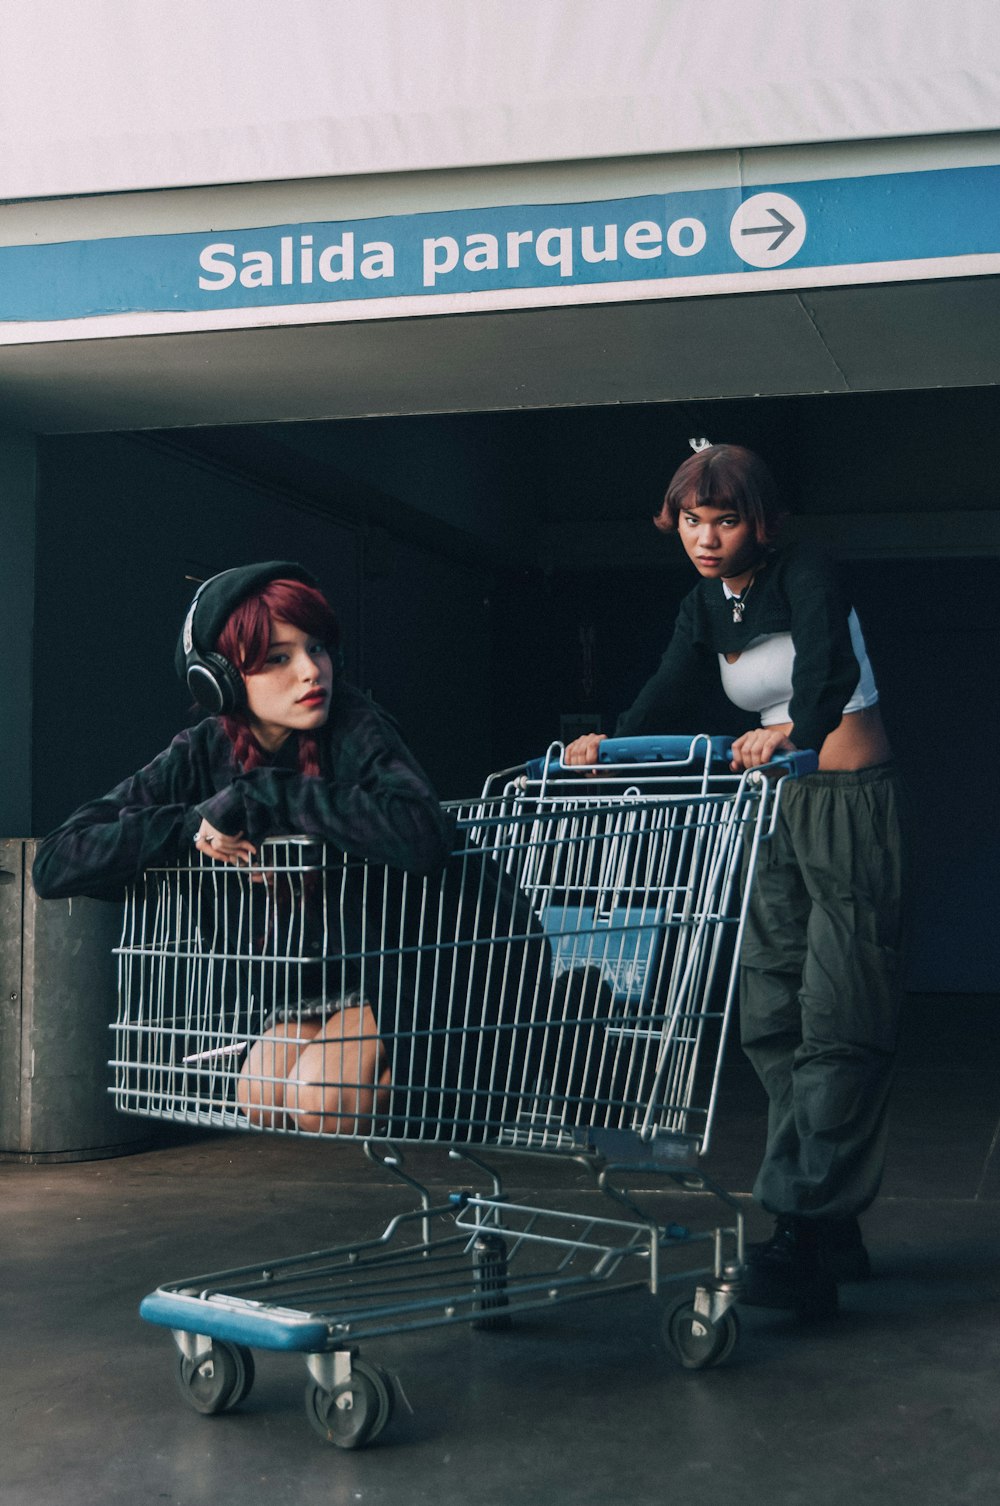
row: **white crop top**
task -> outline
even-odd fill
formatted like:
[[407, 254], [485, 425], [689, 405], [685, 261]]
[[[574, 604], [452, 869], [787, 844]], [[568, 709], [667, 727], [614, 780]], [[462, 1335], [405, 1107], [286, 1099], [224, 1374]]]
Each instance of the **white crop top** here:
[[[726, 696], [743, 710], [759, 712], [762, 726], [768, 726], [791, 721], [789, 707], [792, 694], [792, 675], [795, 653], [791, 633], [765, 634], [753, 640], [734, 663], [728, 663], [724, 655], [719, 655], [722, 683]], [[849, 619], [852, 646], [860, 668], [859, 684], [843, 709], [845, 714], [873, 706], [879, 698], [862, 631], [856, 612], [852, 608]]]

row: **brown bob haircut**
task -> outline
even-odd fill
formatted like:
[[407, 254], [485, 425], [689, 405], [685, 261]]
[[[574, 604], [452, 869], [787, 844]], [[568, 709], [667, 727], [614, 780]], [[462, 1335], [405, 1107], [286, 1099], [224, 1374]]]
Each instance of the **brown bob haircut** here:
[[680, 465], [669, 484], [662, 507], [654, 519], [655, 526], [665, 532], [675, 531], [680, 512], [702, 506], [731, 510], [752, 525], [756, 539], [763, 546], [771, 543], [784, 514], [772, 475], [762, 460], [753, 452], [740, 446], [720, 444], [710, 446], [693, 454]]

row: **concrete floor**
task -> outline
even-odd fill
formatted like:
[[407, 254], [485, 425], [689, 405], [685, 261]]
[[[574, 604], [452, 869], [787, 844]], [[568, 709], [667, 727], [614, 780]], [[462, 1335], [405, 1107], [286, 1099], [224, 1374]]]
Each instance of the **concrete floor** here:
[[[876, 1277], [841, 1289], [841, 1315], [823, 1324], [802, 1325], [779, 1313], [743, 1310], [741, 1342], [724, 1366], [687, 1372], [662, 1350], [653, 1302], [646, 1292], [557, 1307], [494, 1334], [463, 1326], [370, 1341], [363, 1353], [394, 1374], [399, 1397], [394, 1418], [373, 1447], [348, 1453], [322, 1443], [305, 1421], [302, 1356], [258, 1353], [254, 1391], [238, 1410], [216, 1417], [199, 1417], [175, 1393], [171, 1337], [136, 1317], [139, 1298], [166, 1279], [372, 1235], [409, 1199], [353, 1146], [278, 1137], [178, 1135], [163, 1148], [114, 1160], [54, 1165], [0, 1164], [3, 1354], [0, 1370], [0, 1499], [4, 1506], [198, 1506], [311, 1501], [379, 1506], [607, 1503], [677, 1499], [690, 1506], [767, 1502], [769, 1506], [963, 1505], [1000, 1499], [1000, 1433], [997, 1423], [1000, 1360], [1000, 1157], [997, 1153], [1000, 999], [913, 999], [902, 1049], [884, 1194], [864, 1222]], [[732, 1192], [747, 1192], [763, 1137], [764, 1109], [753, 1076], [735, 1056], [727, 1071], [716, 1142], [706, 1166]], [[509, 1159], [510, 1190], [566, 1188], [569, 1200], [594, 1200], [577, 1168]], [[664, 1203], [670, 1216], [695, 1224], [705, 1199], [674, 1193]], [[437, 1185], [468, 1180], [422, 1151], [415, 1168]], [[752, 1212], [750, 1237], [766, 1231], [766, 1221]]]

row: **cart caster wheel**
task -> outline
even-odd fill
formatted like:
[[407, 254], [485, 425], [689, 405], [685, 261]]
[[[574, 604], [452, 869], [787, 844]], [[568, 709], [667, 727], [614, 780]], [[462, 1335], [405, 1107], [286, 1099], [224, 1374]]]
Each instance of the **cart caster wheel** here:
[[739, 1338], [739, 1323], [735, 1309], [729, 1308], [714, 1324], [696, 1311], [692, 1298], [684, 1297], [675, 1302], [665, 1313], [662, 1322], [662, 1330], [665, 1343], [683, 1367], [691, 1369], [702, 1369], [721, 1363], [731, 1354]]
[[388, 1377], [380, 1367], [355, 1359], [352, 1364], [352, 1373], [349, 1380], [330, 1391], [313, 1380], [307, 1383], [305, 1397], [307, 1418], [313, 1428], [323, 1440], [343, 1449], [358, 1449], [377, 1438], [389, 1421], [394, 1408], [394, 1393]]
[[226, 1404], [225, 1411], [234, 1408], [247, 1398], [251, 1391], [255, 1380], [255, 1364], [252, 1351], [247, 1346], [237, 1345], [233, 1347], [237, 1365], [237, 1382], [232, 1395]]
[[236, 1346], [214, 1339], [210, 1352], [195, 1362], [180, 1354], [175, 1375], [180, 1392], [187, 1404], [204, 1415], [213, 1415], [229, 1409], [243, 1400], [249, 1394], [254, 1378], [254, 1365], [252, 1352], [243, 1346]]
[[478, 1236], [473, 1247], [473, 1279], [476, 1296], [473, 1309], [477, 1315], [472, 1321], [472, 1329], [492, 1331], [511, 1328], [511, 1315], [505, 1310], [508, 1306], [507, 1285], [507, 1243], [501, 1236], [491, 1232]]

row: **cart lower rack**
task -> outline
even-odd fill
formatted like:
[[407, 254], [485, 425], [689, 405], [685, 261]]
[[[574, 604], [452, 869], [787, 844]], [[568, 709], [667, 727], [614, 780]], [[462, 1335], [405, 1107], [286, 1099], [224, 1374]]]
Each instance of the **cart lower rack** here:
[[[495, 1328], [519, 1312], [642, 1287], [662, 1301], [665, 1342], [685, 1366], [717, 1364], [735, 1345], [744, 1230], [738, 1204], [699, 1169], [711, 1134], [746, 900], [758, 849], [773, 824], [781, 782], [715, 772], [718, 746], [700, 738], [604, 745], [612, 762], [594, 779], [561, 770], [556, 751], [515, 777], [497, 777], [477, 802], [457, 807], [454, 857], [439, 876], [418, 878], [351, 859], [305, 838], [270, 841], [250, 870], [210, 863], [149, 871], [128, 904], [119, 956], [120, 1008], [114, 1027], [115, 1102], [121, 1110], [186, 1124], [352, 1140], [414, 1192], [414, 1206], [372, 1240], [167, 1283], [143, 1300], [141, 1315], [174, 1331], [181, 1393], [196, 1410], [211, 1413], [235, 1407], [252, 1387], [254, 1349], [301, 1351], [307, 1362], [307, 1417], [323, 1439], [351, 1449], [375, 1439], [390, 1419], [395, 1389], [383, 1370], [359, 1356], [358, 1345], [377, 1336], [463, 1322]], [[559, 1156], [590, 1168], [600, 1208], [512, 1202], [495, 1167], [511, 1151]], [[629, 1188], [652, 1177], [664, 1186], [713, 1192], [723, 1220], [704, 1231], [662, 1221]], [[407, 1143], [438, 1144], [474, 1183], [436, 1204], [403, 1161]]]

